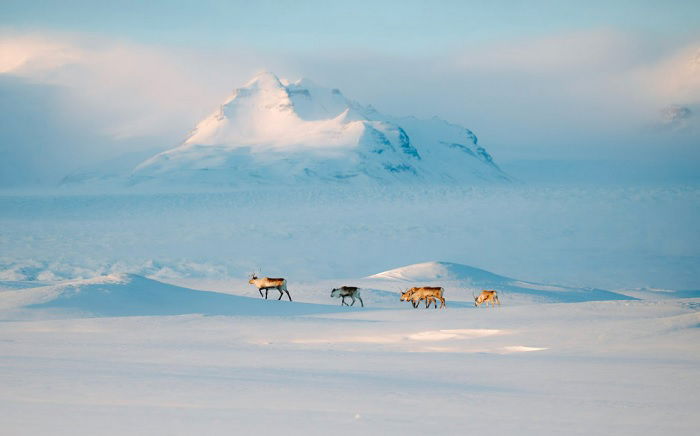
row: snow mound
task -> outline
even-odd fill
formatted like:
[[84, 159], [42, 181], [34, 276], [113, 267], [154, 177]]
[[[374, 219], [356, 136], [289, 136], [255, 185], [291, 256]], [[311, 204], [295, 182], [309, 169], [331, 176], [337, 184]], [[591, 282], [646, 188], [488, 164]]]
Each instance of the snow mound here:
[[446, 290], [446, 298], [462, 301], [471, 299], [473, 294], [477, 294], [484, 289], [494, 289], [500, 292], [499, 298], [503, 304], [504, 300], [526, 303], [546, 302], [553, 303], [563, 303], [608, 300], [637, 300], [635, 297], [605, 290], [590, 288], [579, 288], [557, 285], [537, 283], [518, 280], [492, 273], [488, 271], [465, 265], [447, 262], [434, 261], [405, 266], [386, 271], [366, 277], [367, 281], [377, 281], [385, 283], [392, 282], [397, 286], [404, 288], [411, 286], [443, 286]]
[[432, 261], [410, 265], [393, 269], [370, 276], [370, 278], [379, 278], [396, 280], [413, 281], [452, 280], [461, 280], [465, 278], [475, 279], [500, 280], [511, 280], [504, 277], [500, 276], [481, 269], [465, 265], [447, 262]]
[[677, 290], [653, 288], [636, 288], [632, 289], [623, 289], [617, 290], [614, 292], [645, 300], [665, 300], [670, 299], [693, 298], [700, 298], [700, 290]]
[[421, 120], [412, 117], [398, 118], [380, 113], [371, 106], [364, 106], [344, 96], [340, 90], [321, 87], [305, 78], [291, 83], [265, 71], [257, 75], [243, 87], [236, 90], [219, 108], [198, 124], [181, 145], [153, 156], [137, 166], [132, 173], [130, 181], [135, 184], [147, 181], [235, 185], [323, 182], [409, 182], [471, 183], [477, 181], [504, 181], [508, 180], [470, 130], [439, 119]]
[[221, 293], [194, 290], [164, 283], [133, 274], [114, 274], [85, 280], [76, 280], [55, 285], [17, 290], [10, 290], [0, 293], [0, 310], [10, 311], [20, 309], [44, 309], [83, 316], [138, 316], [190, 314], [195, 313], [209, 315], [302, 315], [337, 311], [336, 307], [285, 301], [263, 300]]

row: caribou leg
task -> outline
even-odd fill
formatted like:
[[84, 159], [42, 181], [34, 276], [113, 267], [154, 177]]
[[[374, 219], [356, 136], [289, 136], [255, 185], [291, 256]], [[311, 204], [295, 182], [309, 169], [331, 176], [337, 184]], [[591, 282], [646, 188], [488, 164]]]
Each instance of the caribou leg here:
[[352, 303], [351, 302], [350, 306], [354, 306], [355, 302], [356, 302], [355, 297], [351, 295]]
[[281, 300], [282, 296], [283, 298], [284, 292], [280, 289], [278, 288], [279, 293], [280, 291], [280, 295], [278, 299], [279, 300]]
[[261, 298], [263, 298], [263, 296], [262, 289], [260, 288], [258, 288]]
[[341, 306], [344, 305], [346, 305], [345, 301], [345, 297], [344, 294], [341, 298]]
[[359, 295], [356, 297], [360, 300], [361, 304], [361, 307], [364, 307], [363, 301]]
[[288, 290], [285, 289], [285, 291], [289, 299], [289, 301], [292, 301], [291, 297], [288, 291]]
[[268, 297], [268, 294], [269, 288], [265, 288], [265, 298], [267, 301]]

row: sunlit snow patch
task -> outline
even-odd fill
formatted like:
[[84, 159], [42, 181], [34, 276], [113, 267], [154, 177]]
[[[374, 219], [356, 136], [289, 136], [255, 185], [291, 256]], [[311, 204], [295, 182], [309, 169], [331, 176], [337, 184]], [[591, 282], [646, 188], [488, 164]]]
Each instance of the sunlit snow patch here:
[[409, 339], [419, 341], [437, 341], [453, 339], [465, 339], [490, 336], [500, 334], [504, 334], [505, 330], [491, 329], [454, 329], [450, 330], [425, 331], [413, 334], [408, 336]]
[[509, 346], [503, 347], [503, 350], [507, 352], [507, 353], [526, 352], [539, 351], [546, 350], [549, 348], [543, 347], [532, 347], [517, 345], [515, 346]]
[[449, 329], [445, 330], [435, 330], [423, 331], [407, 334], [396, 334], [361, 336], [351, 336], [345, 337], [323, 338], [296, 339], [291, 341], [298, 344], [345, 343], [391, 344], [414, 341], [436, 341], [459, 340], [483, 337], [501, 334], [507, 334], [506, 330], [490, 329]]

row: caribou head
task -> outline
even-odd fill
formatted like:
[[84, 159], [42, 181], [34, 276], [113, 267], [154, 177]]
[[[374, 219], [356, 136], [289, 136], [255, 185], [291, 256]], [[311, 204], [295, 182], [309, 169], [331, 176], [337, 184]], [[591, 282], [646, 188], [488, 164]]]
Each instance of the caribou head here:
[[249, 275], [249, 284], [254, 284], [255, 280], [258, 280], [257, 273], [252, 273], [250, 274]]

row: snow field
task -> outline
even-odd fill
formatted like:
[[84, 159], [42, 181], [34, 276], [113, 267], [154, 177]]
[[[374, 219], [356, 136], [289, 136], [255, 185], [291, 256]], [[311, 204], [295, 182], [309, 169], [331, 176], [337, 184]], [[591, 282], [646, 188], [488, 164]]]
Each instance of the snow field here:
[[606, 434], [693, 435], [699, 423], [694, 405], [699, 380], [698, 315], [697, 300], [615, 301], [514, 306], [499, 309], [395, 310], [357, 310], [333, 307], [334, 313], [298, 316], [207, 316], [195, 315], [10, 321], [0, 331], [0, 402], [2, 427], [13, 435], [34, 434], [229, 434], [233, 433], [342, 434], [424, 434], [430, 431], [451, 434]]

